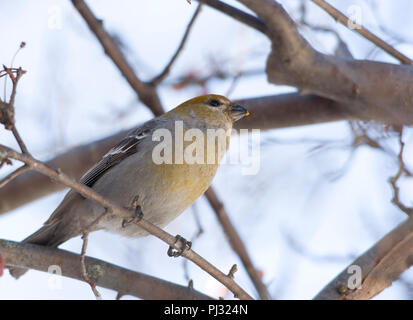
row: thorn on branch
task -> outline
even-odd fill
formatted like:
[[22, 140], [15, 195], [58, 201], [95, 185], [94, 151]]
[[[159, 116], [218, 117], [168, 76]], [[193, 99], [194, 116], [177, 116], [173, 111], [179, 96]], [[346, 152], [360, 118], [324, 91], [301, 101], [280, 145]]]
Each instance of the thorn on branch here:
[[235, 272], [239, 271], [238, 270], [237, 266], [235, 263], [231, 268], [227, 276], [231, 278], [232, 279], [234, 279], [234, 276]]
[[101, 299], [101, 296], [99, 292], [96, 288], [96, 284], [90, 279], [87, 273], [85, 262], [85, 258], [86, 250], [88, 242], [88, 237], [89, 233], [85, 232], [82, 236], [81, 238], [83, 241], [81, 253], [81, 273], [83, 278], [85, 282], [89, 284], [96, 298], [97, 299]]

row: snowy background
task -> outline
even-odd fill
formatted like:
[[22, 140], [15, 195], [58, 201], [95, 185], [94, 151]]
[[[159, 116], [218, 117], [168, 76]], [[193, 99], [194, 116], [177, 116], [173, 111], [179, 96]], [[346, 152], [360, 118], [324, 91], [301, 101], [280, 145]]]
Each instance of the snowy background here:
[[[248, 249], [255, 264], [260, 270], [272, 296], [277, 299], [310, 299], [353, 260], [406, 218], [390, 201], [393, 193], [387, 179], [396, 173], [398, 167], [395, 158], [368, 147], [351, 149], [351, 131], [347, 122], [325, 124], [274, 130], [261, 133], [260, 171], [255, 176], [243, 176], [239, 165], [225, 165], [220, 168], [213, 184]], [[46, 160], [73, 146], [92, 141], [131, 127], [151, 118], [151, 112], [137, 100], [136, 96], [104, 51], [70, 1], [45, 0], [41, 1], [16, 0], [0, 2], [0, 62], [8, 67], [21, 41], [26, 41], [26, 46], [15, 58], [14, 65], [27, 70], [19, 84], [16, 102], [17, 127], [32, 154], [39, 159]], [[205, 88], [189, 86], [179, 90], [170, 85], [176, 79], [189, 73], [207, 76], [216, 68], [234, 74], [241, 71], [264, 70], [271, 43], [263, 35], [204, 5], [184, 50], [160, 90], [161, 102], [169, 109], [194, 96], [204, 93]], [[196, 0], [190, 5], [184, 0], [132, 1], [88, 0], [88, 4], [110, 33], [118, 38], [128, 59], [142, 79], [149, 80], [160, 72], [173, 54], [196, 7]], [[95, 232], [89, 238], [88, 255], [131, 269], [184, 285], [188, 283], [184, 269], [184, 259], [171, 259], [166, 255], [167, 245], [152, 236], [135, 240], [127, 239], [104, 232]], [[192, 240], [198, 229], [194, 215], [198, 214], [204, 233], [194, 242], [193, 249], [226, 273], [235, 262], [239, 267], [235, 279], [246, 291], [257, 297], [255, 290], [238, 258], [231, 249], [215, 216], [205, 199], [201, 199], [165, 229], [169, 232]], [[413, 30], [413, 1], [344, 1], [329, 1], [345, 13], [351, 5], [361, 6], [363, 24], [407, 55], [413, 58], [413, 47], [408, 30]], [[58, 286], [51, 284], [49, 274], [33, 271], [16, 281], [6, 271], [0, 279], [0, 299], [95, 299], [87, 283], [63, 277]], [[19, 241], [39, 228], [66, 194], [66, 189], [0, 216], [0, 238]], [[396, 62], [369, 42], [340, 25], [312, 3], [308, 3], [308, 22], [335, 28], [356, 58]], [[230, 95], [231, 99], [261, 96], [296, 91], [292, 88], [268, 84], [263, 71], [255, 75], [241, 78]], [[220, 284], [189, 261], [188, 272], [196, 289], [214, 297], [233, 298]], [[402, 279], [379, 295], [377, 299], [409, 299], [413, 297], [406, 284], [413, 282], [413, 273], [411, 269], [402, 274]], [[331, 34], [314, 32], [304, 26], [301, 31], [316, 49], [326, 53], [334, 52], [336, 40]], [[227, 94], [233, 80], [215, 80], [207, 82], [208, 93]], [[288, 12], [298, 20], [300, 1], [281, 1]], [[409, 191], [413, 189], [412, 181], [405, 180], [400, 184], [404, 203], [410, 205]], [[74, 238], [60, 247], [79, 253], [81, 248], [81, 238]], [[412, 154], [412, 131], [405, 130], [405, 160]], [[17, 148], [12, 135], [1, 128], [0, 143]], [[397, 138], [391, 136], [381, 141], [390, 150], [398, 152]], [[117, 292], [98, 288], [104, 299], [114, 299]], [[0, 178], [17, 167], [8, 166], [1, 169]], [[4, 77], [0, 82], [0, 92], [3, 97]], [[242, 7], [235, 1], [226, 1], [232, 5]]]

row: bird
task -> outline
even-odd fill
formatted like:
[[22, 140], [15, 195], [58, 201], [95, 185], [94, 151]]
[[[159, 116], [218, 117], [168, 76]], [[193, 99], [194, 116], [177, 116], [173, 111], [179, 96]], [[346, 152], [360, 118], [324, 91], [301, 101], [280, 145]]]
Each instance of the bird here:
[[[228, 148], [233, 123], [248, 115], [247, 109], [223, 96], [214, 94], [207, 94], [190, 99], [167, 112], [148, 121], [130, 132], [81, 177], [79, 182], [91, 188], [104, 197], [125, 208], [137, 208], [145, 219], [159, 227], [165, 226], [183, 212], [208, 189], [216, 173], [223, 155]], [[95, 201], [85, 198], [74, 190], [70, 190], [42, 227], [22, 242], [52, 247], [57, 247], [68, 240], [79, 235], [98, 218], [104, 214], [106, 209]], [[131, 223], [126, 225], [123, 217], [112, 214], [99, 221], [90, 231], [103, 230], [128, 237], [135, 238], [148, 235], [138, 224]], [[201, 133], [208, 140], [208, 134], [215, 134], [217, 139], [210, 140], [214, 143], [203, 143], [197, 150], [193, 145], [196, 134], [188, 139], [187, 134]], [[25, 273], [28, 269], [13, 268], [9, 271], [16, 279]], [[225, 136], [225, 146], [219, 146], [219, 138]], [[193, 157], [194, 151], [199, 151], [197, 157]]]

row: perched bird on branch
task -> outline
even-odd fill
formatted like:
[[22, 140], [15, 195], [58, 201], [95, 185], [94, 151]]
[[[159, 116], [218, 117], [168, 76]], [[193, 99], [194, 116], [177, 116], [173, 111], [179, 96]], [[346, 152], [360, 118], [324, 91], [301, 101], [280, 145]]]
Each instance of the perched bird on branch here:
[[[249, 114], [244, 107], [232, 103], [227, 98], [217, 95], [205, 95], [188, 100], [170, 111], [145, 123], [131, 132], [113, 148], [81, 178], [80, 182], [88, 186], [101, 195], [121, 206], [133, 210], [150, 222], [162, 228], [180, 214], [207, 190], [219, 166], [219, 163], [228, 147], [233, 122]], [[57, 247], [64, 242], [83, 233], [91, 226], [90, 231], [104, 230], [130, 237], [139, 237], [147, 234], [139, 225], [128, 222], [112, 213], [105, 213], [106, 209], [99, 204], [71, 190], [50, 217], [39, 230], [24, 240], [24, 242], [53, 247]], [[16, 278], [25, 273], [26, 269], [14, 268], [9, 271]], [[93, 225], [99, 217], [103, 218]]]

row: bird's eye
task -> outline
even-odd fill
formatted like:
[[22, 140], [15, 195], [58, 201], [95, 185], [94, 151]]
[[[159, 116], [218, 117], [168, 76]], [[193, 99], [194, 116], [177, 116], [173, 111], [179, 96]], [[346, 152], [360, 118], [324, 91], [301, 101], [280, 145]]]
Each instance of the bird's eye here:
[[212, 106], [216, 107], [222, 104], [217, 100], [213, 99], [214, 100], [210, 100], [209, 104]]

